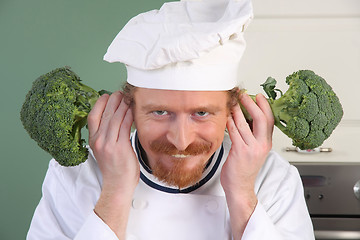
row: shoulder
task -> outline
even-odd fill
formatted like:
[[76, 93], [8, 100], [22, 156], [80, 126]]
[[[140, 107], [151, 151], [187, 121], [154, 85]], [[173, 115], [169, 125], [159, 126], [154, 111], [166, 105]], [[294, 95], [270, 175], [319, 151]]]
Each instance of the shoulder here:
[[[43, 196], [55, 196], [60, 194], [64, 194], [70, 198], [74, 200], [78, 199], [86, 199], [86, 196], [81, 195], [92, 195], [100, 193], [101, 187], [102, 176], [95, 159], [92, 154], [91, 148], [89, 154], [89, 155], [87, 160], [83, 163], [76, 166], [70, 167], [61, 166], [54, 158], [50, 162], [43, 185]], [[95, 199], [93, 196], [91, 199]]]
[[[272, 150], [269, 153], [265, 162], [259, 173], [258, 180], [263, 180], [270, 177], [275, 178], [279, 180], [284, 178], [287, 174], [293, 174], [297, 175], [297, 169], [293, 166], [278, 153]], [[223, 142], [223, 146], [226, 154], [230, 151], [232, 143], [229, 136], [226, 132], [224, 138]]]
[[273, 185], [280, 184], [285, 184], [283, 183], [289, 184], [289, 181], [293, 181], [297, 182], [300, 178], [299, 174], [296, 168], [292, 165], [277, 152], [273, 151], [270, 151], [266, 160], [258, 175], [257, 182], [262, 185], [266, 181], [271, 181]]
[[[287, 191], [298, 186], [302, 186], [300, 176], [297, 169], [292, 165], [278, 153], [272, 150], [270, 151], [264, 164], [260, 170], [257, 177], [255, 185], [255, 190], [258, 196], [266, 195], [267, 199], [269, 198], [271, 194], [277, 194], [283, 191]], [[226, 155], [230, 151], [231, 145], [231, 141], [228, 135], [229, 134], [225, 134], [223, 145]]]
[[90, 148], [89, 147], [89, 152], [88, 159], [84, 162], [76, 166], [61, 166], [55, 159], [51, 159], [49, 163], [48, 173], [50, 173], [60, 179], [70, 183], [78, 181], [83, 176], [87, 176], [88, 178], [97, 177], [97, 176], [102, 173], [100, 172], [95, 159]]
[[33, 237], [48, 234], [48, 236], [67, 236], [72, 239], [79, 231], [86, 220], [93, 212], [94, 207], [100, 194], [101, 188], [99, 171], [95, 160], [90, 153], [88, 159], [83, 163], [77, 166], [71, 167], [67, 167], [61, 166], [54, 158], [50, 161], [46, 176], [42, 186], [42, 197], [35, 211], [29, 232]]
[[303, 196], [303, 191], [302, 182], [299, 173], [297, 169], [275, 151], [271, 151], [269, 154], [267, 159], [259, 173], [257, 177], [255, 188], [259, 201], [263, 204], [265, 208], [270, 208], [276, 202], [285, 204], [284, 203], [295, 196]]
[[281, 156], [278, 152], [271, 150], [268, 155], [266, 160], [259, 174], [263, 174], [275, 172], [279, 174], [275, 175], [279, 178], [283, 178], [289, 171], [291, 172], [295, 170], [296, 170], [288, 161]]
[[[289, 168], [290, 166], [289, 162], [282, 157], [280, 157], [282, 156], [273, 150], [269, 152], [269, 153], [262, 169], [261, 172], [268, 171], [275, 168], [280, 168], [284, 170]], [[225, 132], [224, 138], [223, 141], [223, 146], [226, 153], [227, 153], [230, 151], [232, 143], [231, 142], [229, 135]]]

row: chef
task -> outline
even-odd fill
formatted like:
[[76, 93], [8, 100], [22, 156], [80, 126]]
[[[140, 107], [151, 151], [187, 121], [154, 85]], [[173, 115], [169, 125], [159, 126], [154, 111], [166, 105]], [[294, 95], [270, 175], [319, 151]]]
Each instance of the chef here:
[[[263, 95], [256, 95], [257, 104], [238, 88], [238, 72], [240, 60], [245, 48], [244, 32], [252, 17], [252, 6], [249, 0], [202, 0], [165, 3], [160, 9], [143, 13], [130, 20], [114, 39], [104, 57], [107, 62], [123, 62], [127, 68], [127, 82], [123, 91], [101, 96], [88, 116], [90, 154], [86, 163], [73, 167], [63, 167], [51, 159], [43, 186], [43, 195], [33, 217], [27, 239], [82, 239], [171, 240], [267, 239], [314, 239], [311, 221], [304, 201], [302, 183], [296, 168], [271, 150], [273, 119], [270, 107]], [[245, 119], [238, 104], [239, 100], [254, 119], [249, 125]], [[133, 124], [137, 130], [130, 131]]]

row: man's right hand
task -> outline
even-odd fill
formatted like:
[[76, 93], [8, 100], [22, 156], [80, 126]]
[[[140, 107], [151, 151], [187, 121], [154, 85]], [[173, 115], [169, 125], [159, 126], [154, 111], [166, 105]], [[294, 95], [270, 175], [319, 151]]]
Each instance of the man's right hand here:
[[139, 164], [130, 141], [130, 134], [133, 118], [131, 109], [125, 102], [121, 92], [115, 92], [110, 96], [106, 94], [101, 96], [96, 103], [88, 116], [89, 142], [102, 174], [103, 179], [101, 195], [95, 207], [94, 211], [115, 233], [120, 239], [124, 238], [134, 190], [138, 183], [140, 173]]

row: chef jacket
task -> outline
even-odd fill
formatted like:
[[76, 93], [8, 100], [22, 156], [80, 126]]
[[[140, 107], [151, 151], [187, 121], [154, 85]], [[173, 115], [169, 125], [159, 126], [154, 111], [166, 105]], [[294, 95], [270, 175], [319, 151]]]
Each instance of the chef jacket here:
[[[184, 189], [179, 189], [165, 184], [154, 177], [144, 161], [144, 152], [138, 140], [136, 132], [132, 135], [131, 142], [140, 163], [140, 179], [134, 193], [127, 227], [126, 240], [217, 240], [225, 240], [232, 239], [229, 211], [223, 190], [220, 183], [220, 174], [223, 163], [225, 162], [231, 146], [229, 136], [225, 135], [222, 145], [213, 155], [209, 161], [198, 184]], [[63, 240], [69, 239], [84, 240], [117, 240], [115, 233], [92, 211], [100, 195], [102, 183], [102, 176], [91, 150], [87, 161], [75, 167], [62, 167], [54, 159], [50, 161], [49, 167], [42, 188], [42, 197], [35, 211], [27, 237], [28, 240], [42, 239]], [[302, 183], [297, 169], [272, 150], [268, 156], [256, 179], [255, 190], [258, 202], [246, 226], [242, 239], [247, 240], [279, 240], [283, 239], [300, 240], [314, 239], [313, 229], [304, 198]]]

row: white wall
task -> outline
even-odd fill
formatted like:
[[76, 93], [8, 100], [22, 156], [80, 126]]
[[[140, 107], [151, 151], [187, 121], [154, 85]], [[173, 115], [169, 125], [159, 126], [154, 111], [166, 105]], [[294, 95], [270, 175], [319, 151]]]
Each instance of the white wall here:
[[244, 87], [248, 89], [250, 93], [262, 92], [262, 88], [258, 85], [265, 81], [268, 76], [276, 78], [280, 88], [286, 90], [285, 77], [295, 71], [302, 69], [310, 69], [326, 79], [336, 92], [344, 107], [344, 120], [360, 120], [360, 110], [358, 96], [360, 92], [360, 0], [253, 0], [255, 18], [245, 33], [247, 41], [247, 49], [243, 58], [241, 71]]

